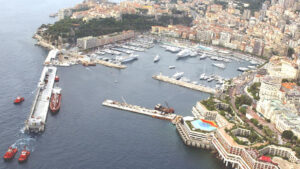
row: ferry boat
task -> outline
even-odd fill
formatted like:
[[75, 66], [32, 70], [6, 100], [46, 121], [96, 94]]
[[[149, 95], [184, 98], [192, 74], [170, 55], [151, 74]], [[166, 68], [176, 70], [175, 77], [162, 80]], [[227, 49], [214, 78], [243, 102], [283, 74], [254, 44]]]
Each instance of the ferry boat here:
[[213, 65], [217, 67], [222, 68], [224, 69], [225, 67], [226, 66], [222, 63], [213, 63]]
[[18, 104], [24, 101], [25, 100], [24, 97], [22, 97], [18, 96], [14, 101], [14, 104]]
[[154, 63], [159, 61], [160, 60], [160, 56], [157, 54], [154, 59]]
[[173, 65], [172, 65], [167, 68], [171, 69], [173, 69], [177, 68]]
[[18, 148], [15, 148], [9, 147], [7, 151], [4, 155], [3, 158], [5, 161], [12, 160], [17, 152], [18, 152]]
[[22, 150], [18, 160], [20, 164], [21, 163], [26, 162], [28, 158], [30, 155], [30, 151], [27, 150], [25, 146], [23, 150]]
[[178, 80], [182, 77], [183, 77], [184, 72], [176, 72], [172, 77], [177, 80]]
[[50, 102], [50, 109], [52, 113], [57, 113], [59, 111], [61, 104], [61, 88], [57, 87], [56, 87], [54, 88], [53, 88], [51, 97]]

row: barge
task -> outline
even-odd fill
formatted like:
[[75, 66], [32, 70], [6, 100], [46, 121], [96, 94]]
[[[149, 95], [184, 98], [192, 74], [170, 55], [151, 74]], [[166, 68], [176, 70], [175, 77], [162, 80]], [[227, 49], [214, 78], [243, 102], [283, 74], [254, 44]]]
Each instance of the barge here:
[[56, 67], [44, 67], [44, 68], [41, 75], [40, 80], [38, 83], [38, 88], [31, 108], [29, 117], [28, 118], [25, 122], [25, 131], [32, 132], [36, 133], [43, 132], [45, 128], [46, 121], [49, 105], [51, 95], [55, 80], [56, 73], [57, 69]]

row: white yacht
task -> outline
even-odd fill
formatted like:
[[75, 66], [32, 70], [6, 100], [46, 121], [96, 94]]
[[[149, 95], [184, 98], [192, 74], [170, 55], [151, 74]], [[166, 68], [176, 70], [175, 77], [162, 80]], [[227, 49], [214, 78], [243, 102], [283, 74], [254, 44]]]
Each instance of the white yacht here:
[[190, 56], [193, 57], [197, 56], [199, 54], [195, 51], [190, 51]]
[[205, 73], [202, 73], [200, 76], [200, 80], [204, 80], [205, 78]]
[[225, 67], [226, 66], [222, 63], [213, 63], [213, 65], [217, 67], [222, 68], [224, 69]]
[[207, 56], [204, 52], [200, 57], [200, 60], [202, 60], [206, 58], [207, 58]]
[[191, 52], [189, 49], [184, 49], [180, 51], [177, 55], [177, 59], [184, 58], [190, 56]]
[[171, 69], [173, 69], [177, 68], [173, 65], [172, 65], [167, 68]]
[[249, 70], [248, 68], [244, 67], [239, 67], [238, 70], [243, 72]]
[[178, 80], [182, 77], [183, 77], [184, 72], [176, 72], [172, 77], [177, 80]]
[[215, 78], [211, 77], [206, 80], [209, 82], [210, 82], [214, 80], [214, 79]]
[[116, 61], [118, 61], [122, 63], [125, 63], [133, 61], [138, 59], [138, 55], [130, 54], [132, 55], [126, 56], [120, 56], [116, 57]]
[[157, 54], [154, 58], [155, 59], [152, 61], [157, 62], [160, 60], [160, 56]]

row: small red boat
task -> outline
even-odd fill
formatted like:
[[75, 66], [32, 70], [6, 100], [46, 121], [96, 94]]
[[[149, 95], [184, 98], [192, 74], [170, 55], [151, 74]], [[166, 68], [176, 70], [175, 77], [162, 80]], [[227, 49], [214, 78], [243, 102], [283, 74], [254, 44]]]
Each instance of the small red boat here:
[[61, 88], [57, 87], [55, 87], [52, 92], [51, 98], [50, 101], [50, 107], [49, 105], [51, 112], [56, 113], [59, 111], [61, 104]]
[[59, 76], [55, 76], [55, 82], [59, 82], [60, 79]]
[[28, 150], [27, 151], [25, 146], [23, 150], [22, 150], [18, 160], [20, 163], [26, 162], [29, 156], [30, 156], [30, 152]]
[[25, 100], [24, 97], [22, 97], [18, 96], [14, 101], [15, 105], [16, 104], [23, 102]]
[[9, 147], [7, 151], [4, 155], [3, 157], [5, 161], [6, 160], [7, 161], [13, 159], [15, 155], [18, 151], [18, 149], [16, 148]]

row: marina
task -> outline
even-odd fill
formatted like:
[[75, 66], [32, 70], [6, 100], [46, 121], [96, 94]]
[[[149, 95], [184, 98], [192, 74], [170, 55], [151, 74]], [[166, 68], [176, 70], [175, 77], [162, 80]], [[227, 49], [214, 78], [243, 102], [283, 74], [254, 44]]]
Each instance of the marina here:
[[187, 82], [183, 81], [180, 81], [173, 78], [171, 78], [167, 76], [165, 76], [161, 74], [157, 75], [154, 75], [153, 77], [154, 79], [166, 82], [180, 86], [188, 88], [199, 91], [208, 93], [212, 94], [216, 94], [214, 93], [218, 92], [214, 89], [209, 87], [202, 86]]
[[116, 101], [110, 100], [105, 100], [102, 104], [102, 105], [119, 109], [121, 110], [125, 110], [130, 112], [134, 112], [136, 113], [146, 115], [155, 118], [166, 120], [173, 122], [179, 117], [181, 117], [177, 115], [172, 113], [165, 113], [161, 111], [148, 109], [146, 108], [135, 105], [127, 104], [126, 102], [122, 103]]
[[25, 123], [25, 130], [31, 132], [37, 133], [39, 132], [43, 132], [45, 128], [47, 116], [49, 105], [51, 95], [53, 87], [55, 82], [55, 78], [57, 69], [56, 67], [44, 67], [44, 68], [41, 75], [40, 80], [38, 84], [38, 87], [35, 98], [32, 105], [29, 116]]

